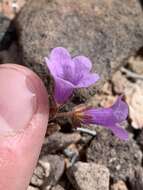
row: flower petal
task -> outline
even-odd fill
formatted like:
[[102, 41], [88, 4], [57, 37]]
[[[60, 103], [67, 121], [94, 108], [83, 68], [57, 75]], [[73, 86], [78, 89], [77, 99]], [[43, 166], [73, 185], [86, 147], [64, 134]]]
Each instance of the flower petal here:
[[[49, 64], [49, 66], [51, 69], [53, 74], [56, 74], [56, 76], [68, 81], [72, 83], [73, 83], [73, 82], [75, 78], [75, 67], [74, 62], [73, 62], [69, 53], [65, 48], [61, 47], [58, 47], [53, 49], [50, 55], [50, 60], [52, 64]], [[55, 66], [52, 66], [53, 65]], [[52, 69], [53, 68], [55, 69]]]
[[112, 107], [111, 107], [113, 111], [113, 115], [116, 120], [116, 122], [121, 122], [125, 120], [127, 118], [128, 114], [128, 106], [126, 102], [122, 101], [122, 96], [119, 96], [118, 98]]
[[69, 63], [64, 65], [63, 68], [63, 74], [62, 79], [63, 79], [72, 83], [73, 85], [74, 83], [75, 77], [75, 73], [74, 64], [70, 59]]
[[116, 136], [120, 138], [122, 140], [128, 140], [128, 132], [124, 129], [119, 126], [115, 125], [117, 126], [114, 126], [110, 127], [110, 128], [115, 135]]
[[99, 79], [99, 75], [95, 74], [90, 74], [90, 71], [92, 66], [91, 62], [87, 57], [83, 56], [78, 56], [72, 59], [69, 53], [65, 48], [61, 47], [58, 47], [53, 49], [50, 55], [50, 59], [46, 58], [45, 59], [46, 64], [49, 69], [51, 74], [54, 78], [57, 77], [62, 79], [70, 83], [75, 87], [73, 88], [79, 88], [88, 87], [94, 83]]
[[54, 95], [56, 103], [61, 104], [65, 103], [72, 94], [74, 89], [73, 90], [73, 85], [70, 83], [69, 82], [57, 77], [53, 78], [55, 79], [55, 88]]
[[91, 117], [90, 121], [86, 121], [88, 122], [106, 126], [112, 125], [118, 123], [120, 123], [126, 119], [128, 115], [128, 106], [125, 102], [120, 99], [123, 97], [119, 97], [115, 103], [114, 104], [114, 105], [109, 108], [99, 108], [95, 109], [93, 108], [86, 111], [85, 110], [85, 115], [89, 115]]
[[75, 68], [74, 72], [75, 74], [73, 83], [76, 85], [80, 82], [78, 81], [81, 81], [84, 76], [85, 75], [89, 74], [90, 71], [92, 67], [92, 63], [91, 62], [87, 57], [83, 56], [77, 56], [72, 59], [74, 63], [74, 68]]
[[88, 124], [94, 124], [101, 125], [106, 128], [111, 130], [116, 136], [123, 140], [127, 140], [128, 139], [128, 135], [127, 131], [120, 127], [118, 123], [114, 123], [114, 119], [112, 120], [111, 116], [111, 112], [108, 110], [103, 110], [99, 109], [97, 110], [92, 110], [88, 111], [88, 115], [86, 115], [83, 121], [83, 123]]
[[61, 47], [58, 47], [54, 48], [51, 52], [50, 57], [50, 61], [54, 61], [60, 63], [58, 64], [62, 64], [66, 61], [64, 60], [67, 60], [71, 59], [71, 57], [69, 53], [65, 48]]
[[45, 57], [44, 60], [44, 62], [48, 68], [52, 76], [53, 74], [55, 76], [57, 72], [54, 64], [52, 64], [52, 61], [51, 63], [47, 57]]
[[[81, 76], [81, 78], [75, 86], [75, 88], [81, 88], [86, 87], [84, 88], [88, 87], [93, 84], [98, 80], [100, 79], [99, 75], [97, 74], [86, 74], [83, 76]], [[80, 73], [79, 74], [80, 76]]]
[[65, 68], [67, 64], [68, 67], [71, 62], [71, 57], [69, 53], [65, 48], [61, 47], [56, 47], [58, 48], [54, 48], [51, 53], [50, 55], [49, 62], [48, 66], [50, 70], [52, 75], [57, 75], [55, 76], [63, 78], [65, 73]]
[[88, 57], [82, 56], [77, 56], [73, 58], [73, 62], [75, 63], [75, 71], [78, 72], [89, 72], [91, 70], [92, 66], [92, 64]]
[[104, 125], [105, 126], [111, 125], [115, 123], [112, 119], [112, 109], [110, 108], [96, 108], [98, 109], [91, 108], [93, 109], [86, 110], [84, 113], [84, 122], [90, 124]]
[[121, 139], [127, 140], [128, 138], [128, 133], [118, 125], [127, 118], [128, 112], [128, 107], [126, 103], [121, 100], [122, 97], [120, 96], [117, 100], [114, 105], [109, 108], [102, 108], [94, 109], [94, 108], [86, 110], [83, 115], [82, 122], [86, 124], [93, 124], [102, 125], [102, 126], [111, 130], [112, 130], [113, 133]]

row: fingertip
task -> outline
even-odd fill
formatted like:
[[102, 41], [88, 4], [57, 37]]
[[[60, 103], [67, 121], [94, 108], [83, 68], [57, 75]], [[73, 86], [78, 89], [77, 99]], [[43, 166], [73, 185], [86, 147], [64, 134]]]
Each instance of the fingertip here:
[[32, 71], [25, 67], [13, 64], [5, 64], [0, 66], [0, 84], [1, 88], [0, 95], [0, 125], [1, 123], [0, 132], [0, 159], [4, 163], [0, 165], [0, 189], [13, 190], [25, 190], [28, 184], [39, 155], [42, 144], [46, 130], [48, 122], [48, 115], [49, 111], [48, 100], [48, 95], [46, 90], [40, 78]]

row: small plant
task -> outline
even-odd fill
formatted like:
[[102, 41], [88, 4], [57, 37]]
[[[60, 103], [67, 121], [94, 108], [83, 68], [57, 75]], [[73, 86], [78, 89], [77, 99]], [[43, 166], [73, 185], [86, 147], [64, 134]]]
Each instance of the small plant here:
[[74, 107], [72, 111], [66, 112], [58, 112], [59, 108], [69, 100], [75, 90], [80, 88], [84, 88], [88, 87], [93, 84], [100, 79], [99, 75], [95, 73], [91, 73], [92, 64], [88, 57], [82, 56], [77, 56], [71, 59], [71, 56], [67, 50], [61, 47], [58, 47], [53, 49], [49, 57], [50, 58], [45, 57], [45, 62], [46, 66], [50, 72], [54, 80], [54, 99], [56, 107], [55, 112], [53, 117], [63, 117], [67, 116], [77, 121], [78, 124], [93, 124], [100, 125], [111, 130], [115, 135], [121, 139], [126, 140], [128, 139], [128, 133], [119, 125], [124, 121], [125, 121], [128, 115], [128, 105], [122, 100], [122, 96], [119, 96], [115, 103], [111, 107], [107, 108], [96, 108], [91, 105], [87, 104], [77, 105], [79, 106]]

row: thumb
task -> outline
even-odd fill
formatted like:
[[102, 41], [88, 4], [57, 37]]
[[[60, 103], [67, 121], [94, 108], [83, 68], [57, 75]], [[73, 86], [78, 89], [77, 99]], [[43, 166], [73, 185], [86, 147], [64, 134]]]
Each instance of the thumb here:
[[44, 137], [48, 121], [48, 96], [45, 88], [42, 82], [39, 77], [30, 70], [22, 66], [11, 64], [0, 65], [0, 190], [26, 190], [28, 186], [31, 177], [38, 158]]

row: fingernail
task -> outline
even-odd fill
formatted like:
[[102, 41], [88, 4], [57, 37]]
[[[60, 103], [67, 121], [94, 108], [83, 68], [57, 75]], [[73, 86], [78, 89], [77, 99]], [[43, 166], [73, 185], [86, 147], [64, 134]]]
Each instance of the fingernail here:
[[30, 73], [26, 72], [25, 73], [23, 69], [18, 69], [17, 67], [11, 66], [4, 65], [0, 66], [0, 134], [4, 135], [5, 134], [10, 134], [14, 132], [14, 133], [25, 128], [31, 120], [33, 116], [33, 115], [36, 111], [37, 107], [37, 95], [36, 90], [37, 90], [33, 82], [30, 77]]

